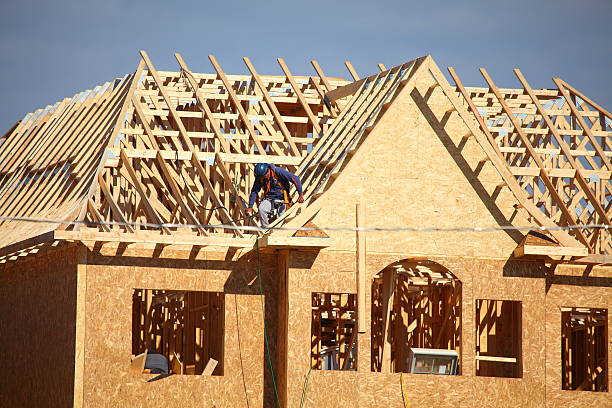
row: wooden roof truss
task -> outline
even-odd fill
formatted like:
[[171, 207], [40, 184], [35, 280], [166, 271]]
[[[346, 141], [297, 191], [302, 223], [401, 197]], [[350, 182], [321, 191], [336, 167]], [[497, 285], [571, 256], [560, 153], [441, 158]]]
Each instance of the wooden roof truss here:
[[[557, 89], [533, 90], [518, 68], [513, 71], [524, 88], [520, 89], [501, 89], [497, 87], [485, 69], [480, 69], [488, 88], [465, 88], [452, 68], [450, 73], [457, 85], [456, 89], [466, 107], [475, 117], [482, 132], [487, 135], [487, 140], [515, 179], [523, 193], [519, 205], [530, 205], [530, 216], [542, 216], [558, 225], [609, 225], [612, 217], [612, 185], [610, 181], [612, 173], [610, 162], [612, 155], [612, 116], [606, 110], [560, 79], [553, 79]], [[611, 233], [609, 229], [573, 229], [569, 232], [592, 253], [610, 253], [612, 249]]]
[[[244, 59], [249, 75], [231, 75], [224, 72], [214, 56], [208, 56], [216, 73], [210, 74], [192, 73], [180, 55], [175, 55], [180, 67], [178, 72], [158, 71], [143, 50], [140, 64], [135, 74], [29, 115], [1, 139], [0, 172], [0, 215], [75, 220], [92, 224], [87, 226], [65, 224], [60, 229], [137, 234], [142, 231], [156, 230], [168, 235], [182, 234], [244, 236], [242, 231], [195, 227], [191, 229], [129, 225], [133, 223], [168, 224], [212, 224], [241, 225], [250, 224], [244, 211], [252, 181], [251, 167], [260, 161], [284, 166], [293, 171], [331, 126], [346, 102], [346, 98], [324, 103], [325, 94], [349, 82], [342, 79], [326, 77], [317, 61], [312, 61], [316, 76], [294, 76], [283, 59], [278, 60], [283, 76], [261, 76], [248, 58]], [[41, 234], [58, 226], [46, 224], [28, 224], [12, 222], [0, 222], [0, 230], [12, 224], [24, 230], [24, 238]], [[37, 188], [38, 173], [55, 175], [59, 170], [66, 171], [76, 182], [70, 184], [59, 177], [44, 178], [44, 189]], [[7, 236], [0, 239], [2, 246], [16, 241]], [[60, 205], [63, 211], [51, 211]], [[40, 194], [45, 200], [35, 200]]]
[[[260, 75], [248, 58], [243, 58], [249, 75], [227, 75], [213, 56], [209, 56], [214, 74], [193, 73], [180, 55], [175, 54], [180, 70], [176, 72], [157, 70], [145, 51], [135, 73], [28, 115], [0, 139], [0, 216], [32, 217], [82, 221], [86, 224], [53, 224], [0, 221], [0, 231], [18, 231], [0, 237], [2, 247], [56, 230], [55, 239], [88, 235], [91, 239], [131, 242], [215, 242], [248, 244], [250, 232], [231, 228], [252, 224], [245, 211], [252, 180], [252, 166], [260, 161], [284, 166], [302, 178], [306, 201], [293, 207], [272, 226], [301, 227], [320, 210], [323, 197], [401, 91], [413, 87], [422, 75], [429, 75], [442, 90], [469, 129], [467, 137], [475, 139], [517, 200], [517, 207], [531, 218], [535, 227], [595, 224], [610, 225], [612, 194], [611, 177], [612, 133], [610, 113], [562, 80], [554, 79], [557, 89], [532, 89], [520, 71], [514, 70], [522, 89], [499, 89], [484, 69], [485, 88], [464, 87], [452, 68], [448, 69], [457, 86], [451, 86], [429, 55], [388, 69], [380, 64], [380, 72], [361, 79], [349, 63], [345, 63], [354, 81], [326, 77], [318, 62], [312, 61], [316, 76], [294, 76], [282, 59], [278, 60], [283, 76]], [[566, 247], [584, 245], [592, 255], [612, 253], [611, 230], [595, 229], [551, 230], [551, 236]], [[293, 236], [293, 231], [280, 230], [273, 233], [278, 238]], [[183, 229], [171, 224], [190, 225]]]

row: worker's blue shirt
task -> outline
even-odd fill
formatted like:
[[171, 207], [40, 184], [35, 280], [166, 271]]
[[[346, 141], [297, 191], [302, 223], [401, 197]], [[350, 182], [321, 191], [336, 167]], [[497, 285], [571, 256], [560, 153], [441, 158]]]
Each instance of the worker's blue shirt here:
[[[290, 191], [290, 183], [294, 184], [299, 194], [302, 195], [302, 186], [299, 177], [282, 168], [270, 165], [275, 174], [276, 178], [272, 177], [270, 181], [270, 190], [263, 199], [278, 199], [283, 200], [283, 190]], [[255, 179], [249, 198], [249, 208], [252, 208], [259, 192], [263, 186], [263, 184], [258, 177]]]

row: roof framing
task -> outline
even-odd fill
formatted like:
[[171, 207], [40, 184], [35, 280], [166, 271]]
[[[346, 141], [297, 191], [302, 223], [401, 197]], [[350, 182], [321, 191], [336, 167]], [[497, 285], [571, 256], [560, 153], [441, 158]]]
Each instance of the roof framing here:
[[[135, 73], [28, 115], [0, 139], [0, 216], [49, 218], [85, 222], [73, 224], [24, 223], [16, 221], [0, 221], [0, 231], [19, 231], [0, 237], [1, 248], [56, 229], [63, 238], [139, 242], [157, 237], [158, 242], [220, 242], [241, 246], [256, 238], [234, 227], [252, 225], [245, 211], [254, 163], [267, 162], [285, 166], [301, 176], [307, 201], [296, 205], [272, 226], [301, 227], [321, 209], [323, 197], [403, 88], [412, 87], [423, 74], [434, 79], [471, 132], [463, 137], [474, 138], [513, 194], [521, 211], [526, 211], [536, 227], [596, 224], [609, 225], [612, 217], [611, 118], [610, 113], [562, 80], [554, 78], [556, 89], [532, 89], [519, 69], [514, 71], [523, 88], [515, 89], [498, 88], [485, 70], [481, 69], [487, 87], [465, 87], [453, 69], [448, 70], [456, 85], [452, 87], [429, 55], [388, 69], [379, 63], [380, 72], [361, 79], [349, 62], [345, 62], [353, 81], [327, 77], [317, 62], [312, 61], [316, 76], [294, 76], [282, 59], [277, 59], [284, 76], [260, 75], [248, 58], [243, 58], [249, 75], [227, 75], [213, 55], [209, 56], [214, 74], [193, 73], [179, 54], [175, 54], [180, 71], [158, 71], [145, 51], [141, 51], [141, 60]], [[551, 230], [551, 234], [563, 247], [586, 247], [590, 254], [611, 254], [610, 229]], [[286, 243], [293, 231], [276, 230], [268, 242]], [[186, 229], [163, 224], [185, 224]]]

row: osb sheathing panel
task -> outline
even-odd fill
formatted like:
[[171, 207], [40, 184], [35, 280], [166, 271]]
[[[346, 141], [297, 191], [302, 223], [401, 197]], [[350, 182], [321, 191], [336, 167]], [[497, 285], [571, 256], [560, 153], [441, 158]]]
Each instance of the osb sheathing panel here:
[[[462, 283], [462, 375], [457, 377], [406, 375], [407, 391], [413, 407], [446, 406], [544, 406], [544, 340], [542, 323], [545, 319], [544, 296], [544, 280], [535, 276], [542, 276], [541, 264], [451, 257], [428, 257], [453, 273]], [[352, 293], [356, 291], [355, 278], [351, 270], [354, 266], [355, 254], [324, 250], [318, 254], [297, 251], [291, 253], [289, 265], [289, 319], [287, 375], [288, 381], [288, 407], [298, 407], [310, 361], [311, 293], [320, 291]], [[400, 374], [370, 373], [370, 342], [371, 280], [367, 280], [366, 304], [367, 333], [359, 335], [358, 350], [358, 372], [333, 372], [311, 371], [307, 395], [307, 407], [342, 407], [349, 406], [371, 407], [380, 406], [402, 406]], [[475, 302], [476, 298], [511, 300], [522, 301], [523, 333], [523, 379], [475, 377]], [[367, 274], [370, 278], [390, 264], [410, 256], [367, 254]]]
[[[355, 204], [361, 200], [365, 207], [365, 225], [375, 227], [467, 227], [507, 225], [511, 222], [521, 225], [529, 224], [514, 210], [515, 198], [507, 187], [498, 187], [502, 180], [489, 162], [480, 162], [486, 156], [473, 137], [462, 141], [461, 137], [468, 133], [468, 129], [457, 113], [447, 113], [453, 107], [438, 87], [430, 89], [434, 81], [424, 75], [411, 92], [409, 86], [402, 90], [322, 199], [323, 208], [313, 221], [324, 229], [328, 226], [355, 227]], [[457, 232], [368, 232], [368, 252], [401, 253], [408, 251], [412, 253], [506, 258], [522, 238], [521, 232]], [[327, 231], [334, 240], [334, 248], [355, 250], [355, 234], [351, 232]]]
[[[264, 397], [272, 402], [273, 392], [269, 386], [264, 391], [264, 370], [265, 372], [262, 309], [255, 257], [245, 257], [231, 262], [232, 254], [199, 252], [197, 259], [187, 259], [184, 254], [176, 259], [147, 258], [150, 252], [144, 251], [125, 253], [120, 258], [90, 254], [87, 267], [87, 293], [86, 308], [87, 318], [84, 391], [86, 406], [148, 406], [251, 407], [263, 406]], [[225, 291], [225, 316], [224, 375], [211, 377], [174, 375], [152, 383], [143, 382], [151, 376], [130, 374], [129, 368], [131, 345], [132, 292], [134, 288], [151, 288], [202, 291]], [[272, 298], [276, 290], [272, 278], [276, 273], [276, 260], [273, 256], [261, 254], [268, 329], [273, 334], [276, 330], [275, 311]], [[271, 346], [274, 351], [274, 338], [270, 337]]]
[[0, 267], [0, 360], [1, 364], [0, 385], [0, 407], [67, 407], [73, 405], [75, 349], [76, 295], [76, 249], [73, 247], [51, 251]]
[[[550, 288], [546, 297], [546, 358], [547, 407], [612, 407], [612, 397], [610, 392], [597, 392], [562, 390], [561, 377], [561, 307], [571, 307], [604, 308], [608, 310], [608, 390], [611, 385], [610, 369], [612, 365], [612, 336], [610, 318], [612, 311], [612, 287], [600, 287], [588, 286], [590, 282], [597, 281], [598, 278], [588, 277], [573, 277], [560, 279], [564, 284], [553, 284]], [[612, 277], [612, 268], [607, 268], [608, 277]]]

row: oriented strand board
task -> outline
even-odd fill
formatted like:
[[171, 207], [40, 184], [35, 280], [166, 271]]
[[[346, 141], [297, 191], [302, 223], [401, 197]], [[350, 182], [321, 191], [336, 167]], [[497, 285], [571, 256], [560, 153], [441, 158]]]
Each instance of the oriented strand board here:
[[[539, 273], [542, 265], [528, 262], [514, 262], [510, 265], [507, 261], [448, 257], [430, 257], [429, 259], [445, 267], [462, 281], [462, 348], [461, 375], [456, 377], [417, 375], [405, 375], [413, 408], [423, 406], [538, 406], [544, 406], [544, 388], [545, 346], [542, 323], [545, 319], [545, 284]], [[292, 252], [289, 264], [289, 312], [287, 378], [289, 407], [299, 407], [305, 379], [309, 369], [310, 347], [310, 293], [319, 291], [338, 292], [354, 292], [354, 254], [331, 251], [323, 251], [316, 256], [306, 252]], [[474, 301], [478, 298], [518, 300], [522, 302], [523, 318], [522, 345], [523, 377], [519, 379], [475, 377], [475, 331]], [[400, 383], [400, 374], [383, 374], [360, 370], [363, 364], [370, 368], [370, 333], [360, 334], [358, 352], [359, 372], [337, 372], [311, 371], [305, 406], [339, 407], [344, 406], [402, 406]], [[369, 279], [390, 264], [408, 256], [373, 254], [367, 256], [367, 275]], [[371, 292], [371, 279], [368, 284], [366, 320], [370, 325]], [[508, 276], [509, 270], [524, 277]]]
[[[265, 386], [271, 379], [265, 369], [262, 305], [257, 278], [257, 263], [253, 253], [235, 262], [224, 260], [232, 254], [201, 252], [198, 256], [203, 259], [188, 260], [188, 251], [182, 257], [157, 259], [142, 257], [147, 251], [126, 251], [122, 257], [110, 257], [91, 253], [88, 259], [87, 274], [87, 325], [84, 390], [86, 406], [149, 406], [162, 402], [185, 406], [210, 406], [255, 407], [264, 405], [264, 400], [273, 402], [274, 392], [272, 386]], [[143, 382], [150, 376], [130, 374], [129, 365], [131, 348], [132, 288], [153, 288], [225, 292], [224, 376], [173, 376], [151, 383]], [[272, 276], [277, 275], [276, 257], [261, 254], [261, 260], [268, 333], [276, 332], [276, 314], [272, 302], [276, 289]], [[274, 335], [270, 337], [272, 351], [276, 345]]]
[[[488, 161], [480, 162], [486, 156], [474, 138], [462, 139], [469, 131], [462, 119], [452, 109], [452, 105], [430, 78], [423, 76], [412, 90], [408, 87], [402, 90], [321, 200], [323, 208], [312, 221], [328, 232], [336, 244], [333, 249], [354, 250], [356, 244], [354, 232], [326, 230], [325, 227], [354, 227], [355, 203], [362, 201], [365, 206], [368, 227], [409, 227], [416, 228], [431, 227], [454, 228], [529, 224], [521, 214], [516, 214], [513, 205], [516, 201], [507, 187], [498, 187], [503, 181]], [[506, 258], [522, 239], [523, 234], [515, 231], [475, 232], [428, 232], [387, 231], [367, 233], [368, 252], [395, 253], [412, 253]]]
[[[607, 338], [612, 340], [612, 335], [610, 327], [610, 315], [612, 311], [612, 287], [598, 287], [588, 286], [590, 281], [598, 278], [582, 277], [574, 277], [563, 285], [553, 284], [550, 288], [546, 297], [546, 375], [547, 407], [571, 406], [576, 407], [603, 407], [612, 405], [612, 397], [610, 392], [597, 392], [562, 390], [561, 345], [561, 307], [573, 307], [604, 308], [608, 310], [608, 331]], [[612, 342], [608, 341], [608, 367], [612, 367]], [[608, 371], [608, 389], [612, 383], [612, 379]], [[608, 277], [612, 277], [612, 268], [607, 268]]]
[[77, 256], [75, 247], [64, 247], [0, 267], [0, 359], [2, 366], [0, 377], [0, 407], [73, 407], [73, 394], [75, 383], [75, 346], [77, 295]]

